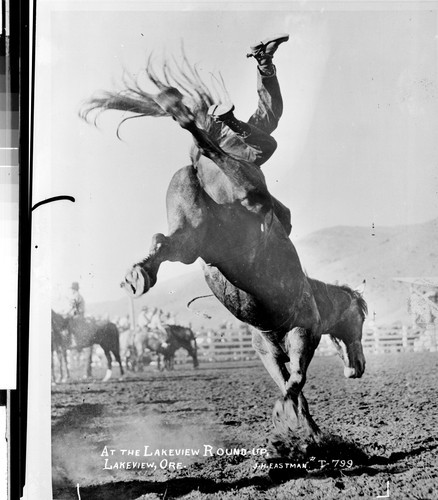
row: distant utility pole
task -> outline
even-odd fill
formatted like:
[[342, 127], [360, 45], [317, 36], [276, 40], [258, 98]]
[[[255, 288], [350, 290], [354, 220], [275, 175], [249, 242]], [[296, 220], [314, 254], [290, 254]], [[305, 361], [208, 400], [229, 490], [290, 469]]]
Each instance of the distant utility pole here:
[[134, 301], [132, 297], [128, 296], [129, 306], [129, 312], [130, 322], [132, 329], [135, 329], [136, 325], [135, 310]]

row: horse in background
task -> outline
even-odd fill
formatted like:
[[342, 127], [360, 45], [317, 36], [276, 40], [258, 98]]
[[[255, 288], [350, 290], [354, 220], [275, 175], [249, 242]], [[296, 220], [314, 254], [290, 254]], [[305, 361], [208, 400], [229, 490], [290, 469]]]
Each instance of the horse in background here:
[[[70, 377], [69, 367], [67, 355], [67, 350], [71, 348], [71, 336], [67, 327], [67, 319], [61, 315], [52, 310], [51, 313], [51, 361], [52, 383], [64, 383], [68, 381]], [[54, 357], [56, 354], [57, 363], [59, 370], [59, 374], [56, 374], [56, 369]]]
[[163, 327], [167, 336], [166, 346], [163, 353], [165, 368], [172, 370], [174, 369], [175, 355], [176, 351], [182, 348], [186, 350], [188, 354], [192, 359], [193, 363], [193, 368], [196, 369], [199, 367], [199, 362], [197, 356], [197, 345], [195, 333], [190, 328], [178, 325], [168, 324], [164, 324]]
[[[168, 234], [154, 234], [149, 255], [131, 267], [121, 285], [131, 297], [138, 298], [156, 284], [159, 267], [165, 261], [175, 261], [190, 264], [200, 258], [207, 284], [218, 299], [236, 318], [254, 327], [253, 345], [268, 372], [280, 389], [282, 397], [275, 405], [273, 415], [277, 427], [288, 432], [301, 425], [315, 441], [320, 440], [322, 433], [311, 417], [303, 391], [308, 367], [323, 333], [329, 333], [341, 347], [347, 378], [362, 377], [365, 361], [361, 344], [363, 316], [359, 298], [351, 290], [326, 288], [325, 293], [305, 275], [295, 248], [289, 237], [290, 225], [282, 222], [275, 200], [269, 192], [261, 169], [254, 164], [225, 153], [218, 144], [220, 129], [208, 116], [207, 109], [220, 100], [210, 91], [197, 72], [184, 58], [183, 64], [173, 70], [169, 64], [164, 64], [163, 76], [159, 76], [148, 63], [145, 77], [158, 88], [159, 93], [152, 94], [143, 90], [138, 83], [124, 82], [126, 86], [121, 92], [109, 92], [90, 100], [83, 114], [86, 119], [93, 110], [115, 109], [132, 112], [138, 116], [170, 116], [194, 138], [193, 163], [177, 171], [170, 182], [167, 193]], [[211, 162], [195, 163], [201, 154]]]
[[197, 356], [197, 346], [196, 337], [193, 331], [187, 327], [176, 325], [162, 324], [160, 329], [154, 329], [147, 327], [139, 328], [135, 333], [133, 345], [135, 362], [136, 369], [142, 369], [143, 365], [143, 358], [148, 351], [157, 354], [157, 359], [158, 369], [166, 369], [170, 371], [174, 369], [175, 353], [181, 348], [185, 349], [193, 361], [193, 365], [194, 369], [198, 368], [199, 364]]
[[66, 328], [71, 339], [72, 344], [71, 348], [80, 351], [86, 348], [90, 348], [90, 352], [88, 357], [86, 371], [86, 377], [92, 378], [92, 347], [96, 344], [101, 346], [105, 354], [107, 361], [107, 370], [103, 380], [104, 382], [110, 380], [112, 373], [112, 363], [111, 352], [120, 366], [120, 375], [123, 376], [124, 372], [121, 361], [119, 339], [119, 332], [117, 327], [114, 323], [107, 321], [99, 322], [91, 318], [86, 318], [78, 316], [68, 316], [64, 319]]
[[315, 279], [309, 278], [309, 282], [311, 286], [320, 315], [321, 321], [322, 334], [328, 334], [344, 364], [344, 377], [349, 378], [360, 378], [365, 370], [365, 359], [361, 342], [362, 336], [362, 329], [368, 310], [366, 302], [363, 297], [365, 286], [365, 279], [359, 288], [353, 289], [346, 285], [340, 285], [328, 284]]

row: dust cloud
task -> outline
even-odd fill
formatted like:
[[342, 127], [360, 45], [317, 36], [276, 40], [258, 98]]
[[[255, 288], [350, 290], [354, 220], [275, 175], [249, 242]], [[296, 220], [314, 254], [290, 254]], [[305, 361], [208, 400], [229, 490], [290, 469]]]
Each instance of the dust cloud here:
[[112, 481], [120, 479], [138, 479], [142, 476], [153, 477], [158, 480], [170, 472], [181, 471], [193, 463], [206, 461], [205, 446], [216, 448], [223, 445], [209, 432], [196, 426], [169, 422], [164, 414], [113, 416], [103, 408], [99, 408], [91, 423], [89, 414], [82, 421], [78, 411], [74, 416], [74, 420], [66, 418], [64, 424], [52, 429], [52, 479], [54, 485], [81, 485], [96, 484], [96, 480], [103, 483], [110, 477]]

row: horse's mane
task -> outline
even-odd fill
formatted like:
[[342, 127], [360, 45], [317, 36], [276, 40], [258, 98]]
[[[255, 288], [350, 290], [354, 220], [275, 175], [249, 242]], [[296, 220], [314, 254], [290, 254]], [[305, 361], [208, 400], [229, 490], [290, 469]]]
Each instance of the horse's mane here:
[[366, 319], [365, 318], [368, 313], [368, 307], [366, 302], [361, 293], [356, 290], [354, 290], [350, 287], [347, 285], [340, 285], [339, 288], [340, 288], [349, 294], [353, 300], [356, 300], [358, 306], [361, 314], [362, 319]]
[[333, 286], [319, 280], [308, 277], [307, 278], [311, 286], [313, 293], [324, 297], [330, 301], [332, 301], [329, 290], [329, 286]]
[[328, 284], [324, 282], [314, 279], [308, 278], [310, 284], [315, 295], [318, 296], [322, 296], [332, 303], [333, 303], [333, 295], [334, 294], [330, 293], [331, 289], [336, 289], [341, 290], [345, 292], [350, 296], [351, 300], [356, 300], [362, 319], [366, 319], [365, 318], [368, 312], [367, 304], [362, 295], [358, 291], [354, 290], [347, 285]]
[[[203, 81], [196, 65], [190, 63], [183, 49], [180, 60], [163, 58], [160, 63], [160, 71], [157, 70], [157, 63], [152, 61], [152, 55], [148, 58], [145, 69], [136, 78], [125, 71], [122, 77], [121, 89], [117, 91], [100, 91], [85, 102], [79, 112], [80, 117], [90, 123], [97, 125], [97, 119], [102, 112], [110, 109], [133, 113], [133, 116], [124, 117], [118, 126], [117, 133], [118, 137], [120, 126], [127, 120], [144, 116], [158, 117], [169, 116], [156, 102], [157, 93], [150, 92], [145, 89], [146, 85], [151, 84], [160, 92], [172, 88], [176, 88], [183, 94], [185, 103], [190, 109], [196, 118], [198, 126], [203, 127], [211, 136], [219, 133], [220, 129], [207, 114], [208, 109], [212, 104], [229, 99], [224, 83], [221, 76], [211, 75], [211, 85], [209, 86]], [[140, 83], [140, 76], [144, 81]]]

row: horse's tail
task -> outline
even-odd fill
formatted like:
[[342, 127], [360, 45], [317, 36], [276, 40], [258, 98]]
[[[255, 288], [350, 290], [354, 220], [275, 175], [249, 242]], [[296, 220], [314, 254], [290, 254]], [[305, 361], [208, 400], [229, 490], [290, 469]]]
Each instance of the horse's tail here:
[[[213, 136], [220, 133], [220, 129], [207, 113], [209, 107], [216, 102], [230, 100], [221, 76], [212, 76], [210, 87], [203, 81], [196, 66], [190, 63], [182, 49], [181, 63], [173, 59], [171, 64], [166, 60], [162, 61], [160, 75], [156, 70], [149, 56], [143, 76], [146, 84], [153, 84], [159, 92], [173, 88], [177, 88], [185, 98], [187, 105], [191, 110], [200, 126], [206, 130], [209, 135]], [[93, 96], [84, 103], [79, 112], [80, 117], [87, 121], [96, 125], [99, 115], [106, 110], [118, 110], [133, 113], [135, 116], [128, 116], [121, 121], [117, 130], [117, 136], [120, 127], [125, 121], [134, 118], [143, 116], [162, 117], [171, 115], [161, 108], [156, 99], [158, 95], [145, 90], [139, 80], [130, 76], [125, 72], [122, 78], [122, 91], [103, 91]]]

